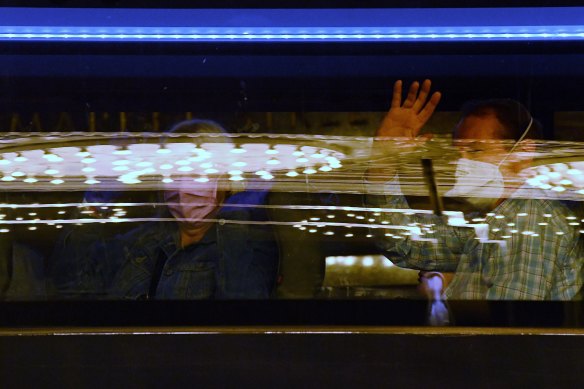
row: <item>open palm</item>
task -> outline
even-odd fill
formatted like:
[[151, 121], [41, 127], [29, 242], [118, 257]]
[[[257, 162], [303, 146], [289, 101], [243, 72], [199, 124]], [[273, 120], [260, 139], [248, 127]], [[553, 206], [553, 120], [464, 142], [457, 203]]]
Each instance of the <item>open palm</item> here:
[[386, 137], [404, 137], [413, 138], [417, 136], [422, 128], [432, 115], [441, 98], [440, 92], [434, 92], [428, 101], [431, 84], [431, 80], [425, 80], [420, 89], [420, 84], [417, 82], [412, 83], [409, 89], [408, 94], [402, 105], [402, 80], [397, 80], [394, 85], [391, 105], [390, 109], [383, 120], [381, 125], [377, 132], [377, 136]]

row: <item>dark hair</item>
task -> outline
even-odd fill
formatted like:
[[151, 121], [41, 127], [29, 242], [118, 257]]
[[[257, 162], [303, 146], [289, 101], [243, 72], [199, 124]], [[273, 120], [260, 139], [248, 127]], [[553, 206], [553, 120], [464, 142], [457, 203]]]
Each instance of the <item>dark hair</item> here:
[[[490, 115], [494, 115], [504, 128], [504, 133], [498, 134], [501, 139], [510, 139], [519, 140], [522, 135], [528, 127], [532, 117], [530, 113], [524, 105], [517, 101], [512, 99], [491, 99], [487, 100], [476, 100], [465, 103], [461, 110], [462, 119], [470, 116], [481, 117]], [[543, 130], [542, 126], [538, 121], [534, 119], [528, 132], [525, 137], [529, 139], [543, 139]]]
[[206, 133], [227, 134], [228, 132], [219, 124], [214, 121], [210, 120], [196, 119], [186, 120], [178, 123], [168, 130], [167, 132], [172, 133]]

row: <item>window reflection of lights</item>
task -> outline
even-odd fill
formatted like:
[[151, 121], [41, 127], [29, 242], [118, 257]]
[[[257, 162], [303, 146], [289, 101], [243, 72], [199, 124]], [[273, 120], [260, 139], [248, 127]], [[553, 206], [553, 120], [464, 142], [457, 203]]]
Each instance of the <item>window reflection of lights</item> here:
[[313, 233], [317, 232], [317, 229], [309, 229], [309, 231], [308, 229], [309, 233]]
[[0, 228], [0, 233], [6, 233], [10, 231], [9, 229], [3, 228], [1, 230]]
[[570, 222], [569, 225], [574, 226], [578, 226], [581, 224], [577, 222]]
[[564, 232], [560, 231], [556, 232], [556, 235], [564, 235]]
[[355, 235], [351, 233], [347, 233], [346, 235], [345, 233], [345, 237], [352, 237]]
[[370, 257], [365, 257], [362, 261], [363, 266], [368, 267], [370, 267], [374, 265], [374, 259]]
[[119, 149], [114, 151], [113, 152], [114, 155], [131, 155], [132, 153], [133, 152], [126, 147], [123, 147]]
[[327, 231], [323, 233], [325, 234], [323, 235], [332, 236], [336, 234], [332, 231]]
[[58, 211], [58, 214], [64, 214], [67, 212], [63, 210], [64, 211]]
[[156, 149], [156, 153], [166, 155], [172, 153], [172, 151], [164, 146], [163, 144], [157, 151]]

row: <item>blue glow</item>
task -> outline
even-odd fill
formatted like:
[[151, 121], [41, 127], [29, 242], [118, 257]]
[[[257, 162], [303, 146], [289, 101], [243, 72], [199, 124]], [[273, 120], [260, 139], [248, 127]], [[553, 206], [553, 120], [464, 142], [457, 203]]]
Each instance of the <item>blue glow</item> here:
[[513, 41], [584, 40], [584, 7], [548, 7], [543, 8], [397, 9], [312, 9], [308, 10], [260, 9], [219, 10], [215, 9], [192, 10], [158, 9], [48, 9], [2, 8], [0, 15], [0, 40], [4, 41], [147, 42], [357, 42], [442, 41]]

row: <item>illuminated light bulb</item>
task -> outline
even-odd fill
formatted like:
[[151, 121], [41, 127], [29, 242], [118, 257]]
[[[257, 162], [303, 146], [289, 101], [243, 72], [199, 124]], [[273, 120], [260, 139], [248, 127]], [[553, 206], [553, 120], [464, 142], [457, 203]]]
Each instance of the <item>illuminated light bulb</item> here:
[[84, 148], [83, 147], [80, 151], [75, 154], [76, 156], [84, 158], [85, 157], [87, 157], [91, 155], [91, 153]]
[[330, 219], [335, 218], [335, 215], [327, 215], [326, 217]]
[[260, 176], [270, 174], [270, 172], [263, 170], [258, 170], [260, 171], [256, 171], [255, 174], [255, 175], [259, 175]]
[[329, 162], [330, 167], [335, 169], [340, 168], [343, 166], [340, 162], [335, 163], [331, 162]]
[[16, 171], [11, 173], [11, 175], [14, 177], [21, 177], [27, 175], [24, 172], [20, 171]]
[[296, 159], [296, 162], [300, 163], [304, 163], [309, 161], [309, 159], [304, 157], [303, 157]]
[[228, 174], [233, 175], [240, 175], [244, 173], [240, 170], [232, 170], [228, 172]]
[[23, 156], [19, 153], [18, 153], [16, 157], [14, 159], [15, 162], [24, 162], [28, 161], [28, 158], [27, 158]]
[[[97, 184], [101, 182], [93, 178], [89, 178], [83, 182], [86, 184], [92, 185]], [[64, 215], [65, 211], [61, 211], [59, 212], [60, 214], [63, 213]]]
[[243, 177], [239, 175], [233, 175], [228, 179], [231, 181], [240, 181], [244, 180], [244, 177]]
[[59, 185], [64, 183], [65, 181], [59, 178], [55, 179], [54, 179], [49, 182], [53, 184], [55, 185]]
[[346, 235], [345, 233], [345, 237], [352, 237], [355, 235], [351, 233], [347, 233]]
[[370, 267], [374, 265], [374, 259], [370, 257], [363, 258], [362, 265], [366, 267]]
[[571, 175], [582, 175], [584, 174], [581, 170], [577, 169], [570, 169], [566, 171], [566, 174]]
[[335, 157], [329, 156], [330, 157], [326, 157], [325, 160], [330, 163], [340, 163], [340, 160], [339, 159]]
[[308, 168], [303, 171], [304, 174], [313, 174], [317, 172], [315, 169], [311, 168]]
[[177, 170], [181, 172], [188, 172], [193, 171], [193, 168], [189, 166], [182, 166], [177, 169]]
[[567, 186], [572, 185], [572, 181], [568, 179], [563, 179], [559, 181], [560, 186], [561, 185], [563, 185]]
[[169, 170], [173, 168], [173, 165], [171, 164], [163, 164], [158, 167], [162, 170]]
[[317, 229], [309, 229], [309, 231], [308, 229], [309, 233], [313, 233], [317, 232]]
[[192, 162], [188, 160], [180, 160], [175, 162], [175, 165], [183, 166], [190, 165]]
[[291, 177], [295, 177], [299, 175], [300, 174], [295, 171], [290, 171], [286, 173], [286, 176]]
[[367, 220], [370, 222], [375, 222], [375, 219], [371, 218]]
[[31, 212], [27, 214], [30, 216], [35, 216], [38, 214], [34, 212]]
[[567, 216], [566, 219], [569, 220], [577, 220], [577, 217], [575, 216]]
[[562, 192], [566, 190], [564, 187], [560, 186], [555, 186], [550, 190], [557, 192]]
[[306, 230], [306, 227], [303, 226], [298, 229], [300, 230]]
[[555, 235], [564, 235], [564, 232], [559, 231], [555, 233], [557, 234]]
[[520, 213], [518, 213], [517, 216], [522, 217], [528, 216], [528, 214], [524, 212]]
[[204, 170], [204, 172], [207, 174], [215, 174], [219, 172], [219, 170], [214, 168], [209, 168]]
[[30, 230], [35, 230], [38, 228], [36, 226], [32, 226], [27, 228]]
[[153, 165], [153, 163], [149, 161], [143, 161], [136, 163], [136, 166], [139, 167], [149, 167]]
[[138, 184], [142, 182], [140, 179], [133, 177], [121, 177], [117, 180], [125, 184], [130, 184], [130, 185], [134, 184]]
[[170, 154], [172, 151], [164, 146], [165, 145], [161, 145], [159, 149], [155, 151], [157, 152], [155, 153], [162, 154]]
[[112, 165], [116, 166], [127, 165], [131, 163], [131, 161], [124, 159], [120, 159], [122, 160], [117, 160], [112, 162]]
[[81, 160], [82, 163], [89, 164], [95, 163], [97, 160], [95, 158], [91, 157], [86, 157]]
[[379, 216], [382, 214], [380, 212], [376, 212], [372, 214], [375, 216]]
[[164, 177], [162, 180], [163, 183], [171, 183], [175, 181], [172, 178], [168, 177]]
[[373, 235], [371, 234], [367, 234], [366, 237], [369, 238], [373, 237]]
[[37, 179], [33, 177], [28, 177], [24, 179], [23, 182], [28, 183], [34, 183], [38, 182], [38, 179]]
[[265, 154], [272, 155], [280, 154], [279, 153], [279, 151], [274, 149], [274, 148], [271, 147], [265, 151]]
[[209, 162], [205, 162], [207, 163], [203, 163], [199, 165], [201, 168], [206, 169], [204, 168], [209, 168], [213, 167], [213, 164]]
[[581, 224], [577, 222], [570, 222], [569, 225], [574, 226], [578, 226]]
[[353, 213], [348, 213], [347, 216], [350, 217], [355, 217], [355, 214]]
[[132, 153], [132, 151], [130, 150], [125, 146], [120, 149], [113, 151], [113, 154], [116, 155], [131, 155]]
[[46, 169], [44, 172], [45, 174], [50, 175], [54, 175], [59, 174], [59, 171], [55, 169]]
[[357, 219], [363, 220], [365, 217], [361, 215], [356, 216]]
[[329, 236], [335, 235], [334, 234], [334, 232], [332, 231], [328, 231], [323, 234]]
[[267, 161], [266, 160], [266, 164], [271, 165], [277, 165], [281, 163], [278, 159], [271, 159]]
[[544, 190], [548, 190], [552, 188], [552, 186], [548, 184], [544, 184], [540, 185], [540, 188]]
[[343, 262], [345, 266], [353, 266], [356, 262], [356, 258], [351, 256], [350, 257], [346, 257]]
[[554, 171], [549, 173], [548, 174], [549, 179], [553, 182], [559, 181], [562, 177], [562, 174], [559, 172]]
[[0, 179], [3, 181], [8, 182], [16, 180], [17, 179], [11, 176], [5, 176]]
[[304, 156], [304, 152], [300, 151], [301, 150], [297, 150], [293, 152], [292, 155], [298, 157]]
[[332, 266], [336, 264], [336, 259], [332, 257], [328, 257], [327, 259], [326, 257], [326, 265], [328, 266]]
[[17, 217], [16, 219], [17, 221], [21, 221], [24, 219], [21, 217]]
[[326, 165], [319, 167], [319, 170], [324, 172], [328, 172], [332, 170], [333, 170], [333, 168], [327, 165]]
[[0, 165], [1, 165], [5, 166], [10, 164], [13, 163], [9, 160], [2, 158], [0, 158]]
[[111, 170], [118, 171], [125, 171], [129, 170], [129, 167], [124, 165], [119, 165], [121, 166], [116, 166]]
[[275, 177], [271, 174], [266, 174], [268, 175], [262, 175], [261, 178], [265, 180], [270, 180], [274, 178]]
[[197, 182], [204, 183], [209, 182], [209, 178], [202, 176], [204, 177], [199, 177], [195, 179], [193, 180]]
[[82, 170], [81, 168], [82, 172], [86, 173], [90, 173], [95, 171], [96, 169], [92, 167], [91, 167], [87, 166], [89, 167], [84, 167]]
[[497, 219], [502, 219], [506, 217], [503, 215], [495, 215], [496, 220]]
[[242, 167], [247, 166], [247, 163], [242, 161], [237, 161], [233, 163], [232, 162], [232, 166], [237, 167]]
[[313, 221], [317, 221], [321, 219], [318, 217], [311, 217], [310, 220]]
[[576, 192], [579, 194], [583, 194], [584, 196], [584, 189], [581, 189]]
[[239, 146], [237, 146], [230, 150], [231, 153], [238, 154], [246, 153], [248, 151], [243, 148]]
[[564, 173], [569, 169], [567, 165], [563, 163], [557, 163], [551, 165], [553, 168], [555, 172]]
[[58, 214], [64, 214], [67, 212], [65, 211], [58, 211]]
[[0, 233], [6, 233], [10, 231], [9, 229], [3, 228], [1, 230], [0, 228]]
[[320, 159], [325, 157], [325, 155], [320, 152], [316, 152], [318, 153], [315, 153], [310, 156], [311, 158]]

